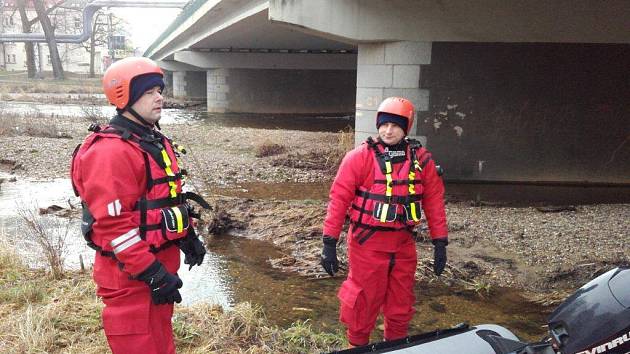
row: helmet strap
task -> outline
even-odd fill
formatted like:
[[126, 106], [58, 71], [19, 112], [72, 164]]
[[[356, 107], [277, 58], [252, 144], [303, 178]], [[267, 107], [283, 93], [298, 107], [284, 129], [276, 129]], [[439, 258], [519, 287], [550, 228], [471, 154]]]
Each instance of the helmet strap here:
[[126, 107], [128, 108], [124, 109], [130, 113], [143, 124], [146, 126], [151, 128], [155, 126], [159, 131], [160, 129], [160, 127], [158, 123], [152, 124], [147, 121], [137, 112], [132, 108], [130, 107]]

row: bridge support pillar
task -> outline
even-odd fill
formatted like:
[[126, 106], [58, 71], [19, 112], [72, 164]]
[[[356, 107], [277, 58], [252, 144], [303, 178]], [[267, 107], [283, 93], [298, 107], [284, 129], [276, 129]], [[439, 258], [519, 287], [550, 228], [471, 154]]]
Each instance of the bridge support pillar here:
[[202, 71], [174, 71], [172, 74], [172, 87], [173, 97], [177, 98], [194, 99], [201, 99], [206, 97], [206, 74]]
[[[393, 96], [404, 97], [412, 101], [416, 109], [416, 118], [418, 111], [427, 111], [429, 107], [429, 91], [420, 87], [421, 65], [430, 64], [432, 42], [420, 42], [400, 41], [381, 43], [359, 44], [358, 49], [356, 100], [355, 138], [355, 145], [358, 145], [371, 135], [376, 135], [377, 130], [375, 125], [376, 111], [381, 101], [385, 98]], [[419, 139], [426, 145], [426, 138], [417, 136], [417, 120], [409, 132], [409, 136]]]
[[173, 71], [163, 70], [164, 74], [163, 78], [165, 85], [165, 94], [168, 96], [173, 97], [174, 86], [173, 85]]
[[352, 70], [323, 70], [228, 68], [207, 69], [207, 108], [208, 112], [223, 113], [297, 114], [351, 114], [355, 105], [354, 89], [356, 85], [356, 72]]
[[230, 92], [230, 86], [226, 83], [231, 69], [211, 69], [206, 71], [207, 93], [207, 112], [224, 113], [228, 111], [228, 95]]

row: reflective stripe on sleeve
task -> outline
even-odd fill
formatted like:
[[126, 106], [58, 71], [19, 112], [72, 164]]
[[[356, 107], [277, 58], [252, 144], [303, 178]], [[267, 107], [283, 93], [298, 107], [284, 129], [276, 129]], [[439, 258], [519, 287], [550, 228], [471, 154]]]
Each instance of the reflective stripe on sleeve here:
[[138, 234], [140, 229], [135, 228], [122, 235], [116, 238], [109, 243], [113, 249], [114, 254], [121, 252], [135, 244], [142, 241]]

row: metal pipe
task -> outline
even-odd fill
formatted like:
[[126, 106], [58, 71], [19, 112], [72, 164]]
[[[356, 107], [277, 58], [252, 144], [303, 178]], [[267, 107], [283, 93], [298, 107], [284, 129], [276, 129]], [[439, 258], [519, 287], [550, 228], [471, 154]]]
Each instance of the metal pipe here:
[[[59, 34], [55, 34], [55, 39], [57, 43], [80, 43], [86, 40], [90, 37], [92, 29], [92, 20], [95, 13], [103, 7], [136, 7], [159, 8], [182, 8], [189, 2], [185, 0], [157, 1], [144, 1], [140, 0], [132, 1], [100, 0], [96, 0], [87, 4], [83, 11], [83, 32], [77, 35]], [[8, 33], [6, 34], [0, 34], [0, 43], [7, 42], [46, 42], [46, 36], [42, 33]]]

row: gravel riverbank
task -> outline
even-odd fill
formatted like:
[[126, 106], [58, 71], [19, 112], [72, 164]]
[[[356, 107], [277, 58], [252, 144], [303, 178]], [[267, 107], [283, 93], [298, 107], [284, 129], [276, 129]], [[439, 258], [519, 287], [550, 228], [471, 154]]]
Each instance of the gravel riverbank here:
[[[343, 134], [289, 130], [215, 127], [201, 121], [164, 126], [163, 131], [190, 150], [182, 161], [190, 173], [190, 184], [210, 198], [216, 206], [215, 211], [208, 214], [209, 223], [203, 226], [215, 230], [229, 229], [240, 236], [269, 240], [286, 251], [285, 257], [270, 261], [275, 265], [314, 278], [323, 276], [318, 266], [321, 228], [326, 202], [324, 198], [311, 197], [307, 190], [329, 183], [334, 175], [337, 162], [348, 144]], [[449, 264], [446, 274], [440, 281], [459, 282], [478, 289], [487, 289], [492, 286], [509, 286], [523, 289], [532, 294], [546, 294], [570, 291], [581, 285], [595, 275], [615, 266], [630, 263], [630, 249], [626, 246], [630, 236], [630, 204], [609, 204], [577, 206], [558, 210], [547, 210], [533, 207], [473, 206], [468, 202], [449, 200], [447, 210], [450, 231]], [[67, 118], [17, 118], [5, 119], [0, 126], [0, 143], [4, 147], [0, 162], [0, 170], [13, 173], [17, 178], [34, 178], [38, 179], [67, 178], [71, 152], [87, 133], [88, 122]], [[432, 248], [421, 231], [418, 244], [420, 263], [418, 277], [428, 281], [437, 280], [431, 275]], [[282, 189], [282, 182], [304, 187], [304, 193], [294, 192], [292, 198], [273, 199], [274, 189]], [[263, 190], [250, 193], [243, 185], [253, 185]], [[277, 155], [264, 149], [275, 145]], [[340, 253], [343, 262], [343, 246]]]

